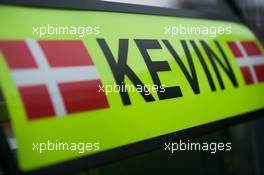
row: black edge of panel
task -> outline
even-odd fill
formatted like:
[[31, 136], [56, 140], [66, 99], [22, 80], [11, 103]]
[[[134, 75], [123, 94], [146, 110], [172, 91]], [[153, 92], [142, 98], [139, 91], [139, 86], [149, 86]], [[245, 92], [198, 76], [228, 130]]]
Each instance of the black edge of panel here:
[[239, 18], [233, 15], [225, 15], [218, 13], [201, 12], [196, 10], [191, 10], [175, 9], [160, 7], [149, 6], [141, 5], [128, 4], [124, 3], [112, 2], [93, 0], [73, 0], [75, 1], [67, 0], [0, 0], [0, 3], [10, 5], [27, 6], [31, 7], [54, 8], [82, 10], [104, 11], [111, 12], [133, 13], [140, 14], [144, 14], [164, 16], [186, 17], [193, 18], [207, 19], [216, 20], [233, 21], [240, 22]]

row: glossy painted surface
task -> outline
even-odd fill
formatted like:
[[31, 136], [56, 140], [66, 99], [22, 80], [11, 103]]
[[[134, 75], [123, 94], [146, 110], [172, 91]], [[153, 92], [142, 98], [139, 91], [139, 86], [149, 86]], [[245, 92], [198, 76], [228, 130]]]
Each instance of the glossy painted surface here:
[[[57, 141], [62, 142], [100, 142], [100, 151], [118, 147], [199, 125], [264, 108], [264, 84], [260, 82], [255, 84], [247, 85], [236, 61], [227, 43], [231, 41], [255, 41], [263, 54], [260, 44], [250, 30], [242, 24], [231, 22], [170, 17], [143, 15], [100, 12], [58, 10], [1, 6], [0, 11], [1, 20], [0, 41], [11, 41], [31, 39], [38, 40], [81, 40], [90, 55], [99, 75], [103, 85], [114, 85], [115, 78], [97, 39], [104, 39], [113, 54], [117, 59], [119, 39], [128, 39], [128, 59], [127, 63], [145, 85], [153, 85], [152, 77], [134, 39], [151, 39], [160, 44], [160, 49], [147, 51], [153, 61], [164, 61], [168, 63], [171, 70], [157, 73], [164, 87], [180, 86], [183, 97], [160, 100], [156, 92], [152, 94], [155, 101], [146, 102], [138, 92], [129, 92], [131, 105], [124, 105], [119, 93], [113, 92], [107, 94], [108, 108], [89, 111], [71, 113], [60, 117], [52, 117], [35, 120], [29, 120], [23, 104], [21, 96], [2, 53], [0, 57], [0, 75], [1, 85], [8, 107], [18, 146], [18, 156], [20, 168], [26, 171], [99, 152], [90, 151], [83, 154], [74, 151], [47, 151], [41, 154], [32, 150], [32, 143], [37, 142]], [[45, 26], [48, 24], [53, 25], [76, 26], [100, 26], [100, 34], [81, 37], [70, 35], [46, 35], [41, 37], [33, 34], [32, 27]], [[231, 27], [233, 34], [219, 35], [212, 37], [205, 35], [177, 35], [173, 37], [164, 34], [164, 27], [179, 25], [177, 24], [213, 27], [218, 26]], [[230, 64], [237, 82], [236, 88], [222, 69], [218, 67], [226, 89], [221, 89], [215, 73], [208, 57], [200, 41], [204, 40], [216, 55], [223, 61], [221, 54], [214, 40], [218, 40]], [[199, 84], [200, 92], [195, 94], [178, 64], [165, 45], [163, 39], [167, 40], [173, 46], [188, 71], [190, 69], [180, 40], [185, 40], [192, 56]], [[212, 91], [203, 68], [189, 40], [193, 40], [197, 45], [212, 76], [216, 90]], [[132, 84], [127, 76], [124, 83]]]

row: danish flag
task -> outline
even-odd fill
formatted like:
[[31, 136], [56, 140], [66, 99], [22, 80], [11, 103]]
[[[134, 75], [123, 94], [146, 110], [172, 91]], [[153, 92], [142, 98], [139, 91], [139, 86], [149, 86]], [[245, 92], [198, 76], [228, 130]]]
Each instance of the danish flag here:
[[70, 113], [75, 113], [109, 107], [105, 93], [98, 92], [98, 86], [101, 85], [101, 80], [94, 64], [82, 41], [76, 40], [43, 40], [39, 41], [33, 40], [20, 41], [0, 41], [0, 50], [3, 54], [6, 61], [11, 71], [14, 82], [16, 85], [20, 94], [27, 116], [29, 120], [50, 117], [59, 117], [64, 116]]
[[264, 58], [263, 54], [258, 46], [255, 41], [233, 41], [227, 43], [233, 54], [236, 59], [236, 61], [242, 73], [246, 84], [252, 84], [264, 81]]

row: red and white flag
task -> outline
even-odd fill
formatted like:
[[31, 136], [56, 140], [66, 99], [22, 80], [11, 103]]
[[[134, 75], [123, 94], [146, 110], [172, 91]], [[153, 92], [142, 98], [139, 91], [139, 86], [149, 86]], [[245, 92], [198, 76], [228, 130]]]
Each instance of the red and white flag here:
[[246, 84], [252, 84], [264, 81], [264, 58], [263, 54], [258, 46], [255, 41], [233, 41], [227, 43], [233, 54], [236, 59], [236, 61], [241, 70], [242, 73]]
[[12, 73], [13, 79], [19, 90], [28, 118], [29, 119], [33, 119], [49, 117], [59, 117], [67, 115], [69, 113], [74, 113], [102, 108], [106, 108], [109, 106], [105, 94], [98, 91], [98, 86], [102, 84], [98, 73], [87, 50], [82, 42], [78, 40], [43, 40], [39, 41], [33, 40], [20, 41], [0, 41], [0, 49]]

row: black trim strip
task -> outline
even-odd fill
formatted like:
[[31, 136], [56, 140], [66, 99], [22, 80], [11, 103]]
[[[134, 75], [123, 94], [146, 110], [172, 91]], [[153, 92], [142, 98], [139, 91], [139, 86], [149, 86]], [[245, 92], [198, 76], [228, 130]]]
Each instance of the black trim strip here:
[[[68, 161], [46, 167], [28, 172], [19, 172], [19, 174], [24, 175], [38, 175], [57, 174], [55, 175], [64, 174], [70, 174], [96, 167], [101, 166], [105, 164], [124, 159], [129, 157], [152, 151], [163, 147], [165, 142], [174, 142], [180, 140], [188, 139], [192, 139], [205, 134], [219, 130], [224, 129], [230, 126], [237, 124], [241, 122], [249, 121], [257, 118], [264, 117], [264, 109], [240, 115], [226, 119], [202, 125], [161, 136], [139, 142], [105, 151], [92, 155]], [[11, 151], [7, 149], [5, 140], [1, 133], [3, 132], [2, 127], [0, 127], [0, 133], [1, 135], [0, 140], [1, 154], [3, 151], [5, 158], [2, 159], [8, 162], [4, 162], [8, 171], [13, 175], [18, 175], [17, 171], [18, 169], [17, 164], [13, 162], [15, 162], [14, 157], [10, 156]], [[9, 168], [14, 168], [10, 172]]]
[[193, 18], [199, 18], [216, 20], [235, 21], [239, 22], [240, 20], [235, 16], [231, 14], [227, 14], [208, 12], [202, 12], [195, 10], [191, 10], [175, 9], [159, 7], [148, 6], [140, 5], [128, 4], [115, 2], [111, 2], [94, 0], [0, 0], [0, 3], [5, 4], [22, 6], [39, 7], [54, 8], [71, 9], [86, 10], [103, 11], [114, 12], [131, 13], [146, 14], [164, 16], [186, 17]]

